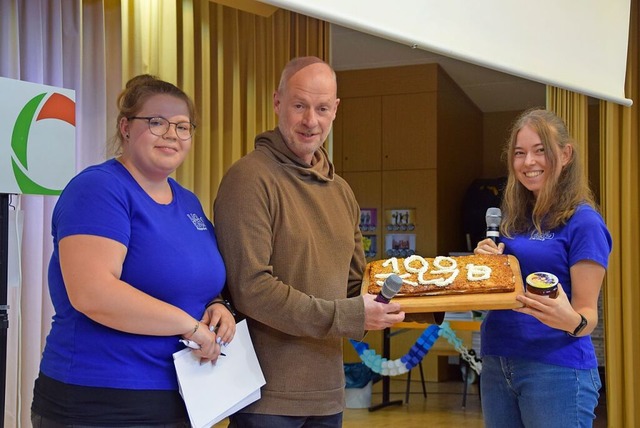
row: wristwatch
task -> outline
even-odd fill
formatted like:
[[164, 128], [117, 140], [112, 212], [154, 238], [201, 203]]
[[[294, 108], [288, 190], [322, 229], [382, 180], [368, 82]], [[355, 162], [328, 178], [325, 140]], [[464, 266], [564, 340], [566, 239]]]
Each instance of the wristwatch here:
[[573, 337], [576, 337], [587, 325], [587, 319], [581, 314], [579, 314], [581, 318], [581, 320], [579, 324], [575, 329], [573, 332], [567, 332], [567, 334]]
[[221, 304], [225, 306], [229, 311], [232, 315], [234, 317], [238, 316], [237, 315], [237, 314], [234, 307], [233, 306], [228, 300], [219, 298], [215, 298], [209, 302], [205, 305], [205, 310], [209, 307], [214, 304]]

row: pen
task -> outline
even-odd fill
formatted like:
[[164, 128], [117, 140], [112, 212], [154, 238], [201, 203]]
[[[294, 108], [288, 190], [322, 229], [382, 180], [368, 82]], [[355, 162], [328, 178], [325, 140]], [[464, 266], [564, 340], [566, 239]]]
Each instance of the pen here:
[[[183, 343], [186, 346], [192, 349], [200, 349], [200, 345], [199, 345], [194, 341], [186, 339], [180, 339], [179, 341]], [[219, 354], [222, 356], [226, 356], [226, 354], [222, 353]]]

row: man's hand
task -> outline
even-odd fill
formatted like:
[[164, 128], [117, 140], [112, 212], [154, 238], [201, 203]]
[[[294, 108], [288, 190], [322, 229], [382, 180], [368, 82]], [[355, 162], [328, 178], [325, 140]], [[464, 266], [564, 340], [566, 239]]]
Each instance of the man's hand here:
[[366, 294], [363, 296], [365, 308], [365, 330], [380, 330], [391, 327], [391, 326], [404, 320], [405, 313], [401, 311], [401, 307], [399, 304], [391, 302], [387, 304], [381, 303], [375, 301], [375, 295], [370, 294]]

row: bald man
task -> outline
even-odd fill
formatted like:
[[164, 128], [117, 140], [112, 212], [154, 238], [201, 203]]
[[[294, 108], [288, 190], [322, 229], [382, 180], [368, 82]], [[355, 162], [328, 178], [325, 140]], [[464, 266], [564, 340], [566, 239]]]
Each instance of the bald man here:
[[236, 308], [247, 317], [253, 342], [267, 382], [262, 389], [262, 398], [231, 417], [230, 427], [341, 427], [344, 403], [343, 337], [361, 339], [367, 330], [384, 329], [405, 319], [399, 305], [377, 303], [372, 295], [359, 295], [363, 273], [366, 264], [359, 227], [360, 211], [354, 195], [346, 181], [336, 174], [323, 145], [331, 129], [339, 104], [335, 71], [326, 63], [317, 57], [302, 57], [291, 60], [283, 70], [278, 88], [273, 95], [273, 106], [279, 120], [277, 129], [256, 136], [255, 150], [234, 164], [222, 180], [214, 206], [217, 239], [228, 271], [227, 285]]

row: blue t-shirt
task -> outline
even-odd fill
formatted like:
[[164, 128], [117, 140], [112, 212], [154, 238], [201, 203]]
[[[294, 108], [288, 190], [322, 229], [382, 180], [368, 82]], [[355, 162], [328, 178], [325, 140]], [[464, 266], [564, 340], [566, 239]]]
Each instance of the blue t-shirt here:
[[203, 314], [205, 304], [220, 293], [224, 285], [226, 274], [222, 258], [218, 250], [212, 224], [206, 217], [196, 196], [169, 177], [174, 200], [166, 205], [157, 203], [140, 187], [123, 165], [112, 159], [101, 164], [87, 168], [71, 180], [60, 196], [52, 216], [53, 253], [50, 261], [48, 278], [50, 293], [55, 310], [51, 331], [48, 335], [40, 369], [45, 375], [62, 382], [76, 385], [132, 389], [176, 390], [178, 386], [171, 354], [183, 348], [177, 336], [151, 336], [125, 333], [95, 322], [73, 308], [69, 300], [60, 270], [58, 242], [64, 237], [79, 234], [95, 235], [115, 240], [128, 247], [121, 274], [122, 280], [145, 293], [182, 309], [199, 320]]
[[[540, 271], [549, 272], [557, 276], [564, 290], [571, 300], [572, 290], [570, 267], [583, 260], [593, 261], [606, 268], [612, 245], [611, 237], [601, 216], [589, 205], [580, 205], [567, 224], [540, 234], [536, 232], [514, 236], [512, 239], [501, 237], [501, 241], [505, 243], [505, 254], [512, 254], [519, 260], [523, 281], [530, 273]], [[526, 358], [540, 362], [579, 369], [597, 368], [597, 362], [590, 336], [575, 338], [569, 336], [563, 331], [549, 327], [542, 323], [532, 316], [509, 310], [494, 310], [489, 312], [481, 327], [481, 346], [483, 355], [488, 355]]]

